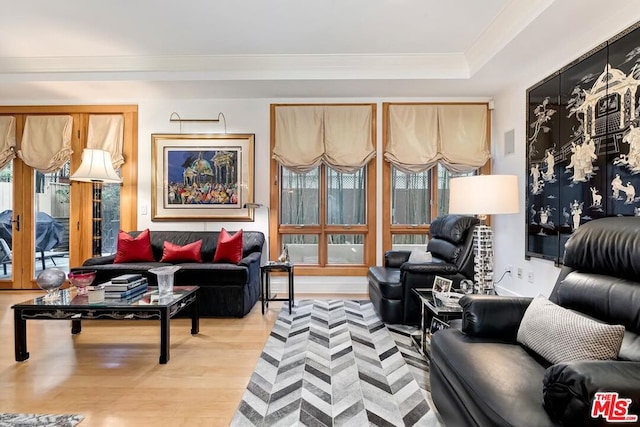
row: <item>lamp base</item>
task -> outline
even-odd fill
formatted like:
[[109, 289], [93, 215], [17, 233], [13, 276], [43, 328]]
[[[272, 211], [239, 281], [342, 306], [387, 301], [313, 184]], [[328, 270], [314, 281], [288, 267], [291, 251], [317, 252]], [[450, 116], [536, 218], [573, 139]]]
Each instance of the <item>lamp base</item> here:
[[474, 234], [474, 280], [476, 287], [477, 293], [486, 294], [492, 294], [494, 289], [493, 282], [493, 235], [491, 227], [485, 224], [482, 218], [480, 224], [475, 227]]

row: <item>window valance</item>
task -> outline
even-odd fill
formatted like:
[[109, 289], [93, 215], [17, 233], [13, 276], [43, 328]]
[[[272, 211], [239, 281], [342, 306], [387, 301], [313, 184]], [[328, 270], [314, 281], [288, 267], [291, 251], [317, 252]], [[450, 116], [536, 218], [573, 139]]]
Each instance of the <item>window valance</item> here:
[[12, 116], [0, 116], [0, 169], [4, 168], [7, 164], [15, 158], [15, 152], [16, 140], [15, 136], [16, 128], [16, 119]]
[[385, 159], [404, 172], [415, 173], [430, 169], [439, 162], [451, 172], [469, 172], [481, 167], [491, 158], [487, 137], [487, 127], [488, 111], [486, 105], [455, 105], [420, 104], [416, 105], [389, 105], [389, 140], [384, 154]]
[[27, 116], [21, 145], [18, 155], [27, 165], [43, 173], [52, 172], [61, 168], [70, 158], [72, 154], [71, 145], [71, 136], [73, 120], [71, 116], [58, 116], [49, 115], [45, 116]]
[[359, 106], [279, 106], [275, 108], [276, 122], [275, 136], [276, 140], [272, 157], [285, 167], [298, 173], [305, 173], [315, 168], [322, 162], [339, 172], [353, 173], [368, 163], [376, 155], [372, 140], [372, 107], [367, 105]]
[[87, 148], [104, 150], [110, 152], [113, 168], [116, 170], [124, 164], [124, 158], [122, 153], [123, 149], [124, 131], [124, 117], [121, 115], [90, 115], [89, 118], [87, 142]]

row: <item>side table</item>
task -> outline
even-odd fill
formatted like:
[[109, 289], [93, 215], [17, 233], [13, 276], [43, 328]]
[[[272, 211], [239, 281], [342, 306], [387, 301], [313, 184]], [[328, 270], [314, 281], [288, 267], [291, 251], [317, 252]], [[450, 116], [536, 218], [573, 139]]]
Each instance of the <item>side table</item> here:
[[463, 313], [462, 307], [458, 304], [454, 306], [446, 305], [440, 300], [433, 295], [432, 289], [421, 289], [415, 288], [411, 291], [420, 300], [421, 310], [421, 330], [419, 335], [415, 334], [411, 336], [413, 343], [424, 357], [429, 357], [431, 334], [430, 328], [432, 319], [436, 319], [438, 329], [445, 325], [442, 323], [447, 323], [451, 320], [461, 318]]
[[[291, 311], [294, 304], [294, 267], [293, 263], [270, 262], [261, 266], [261, 293], [262, 313], [264, 316], [265, 310], [265, 306], [268, 307], [269, 301], [289, 301], [289, 312], [291, 315]], [[277, 298], [277, 294], [271, 297], [270, 280], [270, 276], [272, 272], [286, 272], [288, 275], [288, 294], [287, 298]]]

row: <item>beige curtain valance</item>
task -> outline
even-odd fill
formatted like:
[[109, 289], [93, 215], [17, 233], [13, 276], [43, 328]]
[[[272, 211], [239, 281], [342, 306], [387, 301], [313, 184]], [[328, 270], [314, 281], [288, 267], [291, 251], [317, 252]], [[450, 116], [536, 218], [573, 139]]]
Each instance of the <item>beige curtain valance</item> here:
[[272, 156], [282, 165], [298, 173], [305, 173], [315, 168], [321, 162], [340, 172], [353, 173], [368, 163], [375, 155], [371, 132], [372, 120], [372, 110], [370, 106], [278, 106], [276, 110], [276, 142]]
[[435, 165], [439, 159], [438, 146], [438, 126], [437, 122], [438, 114], [437, 105], [390, 105], [388, 110], [389, 116], [389, 139], [384, 155], [385, 159], [406, 173], [418, 173], [429, 169]]
[[14, 159], [16, 155], [15, 152], [16, 140], [15, 136], [16, 128], [16, 119], [12, 116], [0, 116], [0, 169], [4, 168], [8, 163]]
[[70, 158], [72, 154], [71, 145], [71, 140], [72, 124], [73, 120], [71, 116], [28, 116], [26, 120], [21, 147], [17, 155], [29, 166], [34, 168], [43, 173], [52, 172], [61, 168]]
[[486, 105], [443, 105], [432, 104], [428, 105], [389, 105], [389, 141], [384, 153], [385, 159], [404, 172], [415, 173], [431, 169], [438, 161], [451, 172], [469, 172], [481, 167], [491, 158], [487, 138], [487, 124], [488, 114]]
[[89, 118], [87, 142], [87, 148], [108, 151], [111, 155], [112, 166], [116, 170], [124, 164], [124, 158], [122, 153], [123, 149], [124, 131], [124, 117], [121, 115], [90, 115]]

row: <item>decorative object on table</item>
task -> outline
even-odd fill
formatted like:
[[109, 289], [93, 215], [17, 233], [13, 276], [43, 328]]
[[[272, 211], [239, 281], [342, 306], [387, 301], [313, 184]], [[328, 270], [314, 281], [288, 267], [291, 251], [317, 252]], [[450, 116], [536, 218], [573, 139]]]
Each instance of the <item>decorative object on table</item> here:
[[466, 294], [450, 291], [445, 292], [434, 292], [435, 298], [439, 300], [442, 304], [448, 307], [454, 307], [459, 305], [459, 300]]
[[460, 282], [460, 290], [465, 294], [473, 294], [474, 290], [474, 285], [473, 281], [468, 279], [465, 279]]
[[450, 194], [449, 209], [450, 213], [471, 214], [479, 216], [480, 224], [474, 228], [474, 281], [478, 286], [481, 293], [493, 293], [493, 236], [491, 227], [486, 224], [487, 214], [511, 214], [519, 212], [518, 184], [516, 175], [479, 175], [474, 176], [451, 178], [450, 183]]
[[102, 183], [121, 183], [122, 181], [113, 168], [111, 159], [111, 155], [108, 151], [93, 149], [84, 149], [82, 156], [82, 163], [75, 173], [70, 176], [70, 180], [85, 182], [91, 182], [93, 185], [93, 221], [92, 234], [93, 238], [92, 253], [94, 257], [102, 256]]
[[132, 281], [124, 283], [113, 282], [114, 278], [112, 281], [102, 284], [105, 288], [105, 298], [110, 299], [132, 299], [145, 293], [148, 288], [148, 281], [146, 277], [140, 277]]
[[60, 268], [47, 268], [38, 274], [36, 278], [36, 282], [41, 289], [47, 292], [47, 293], [44, 299], [48, 301], [53, 301], [59, 299], [59, 290], [66, 280], [66, 275]]
[[105, 287], [102, 283], [101, 285], [91, 286], [87, 287], [88, 303], [97, 303], [104, 302], [105, 298]]
[[166, 266], [150, 269], [149, 272], [157, 275], [158, 290], [158, 294], [161, 296], [169, 295], [173, 293], [174, 279], [174, 274], [182, 267], [178, 266]]
[[290, 259], [288, 249], [286, 245], [285, 245], [282, 252], [281, 253], [278, 257], [277, 261], [281, 263], [289, 263], [290, 261]]
[[68, 278], [72, 285], [76, 287], [78, 292], [76, 293], [79, 295], [87, 295], [87, 287], [92, 284], [96, 276], [96, 270], [79, 270], [68, 273]]
[[601, 217], [638, 215], [640, 207], [640, 164], [639, 75], [640, 23], [636, 23], [560, 69], [550, 74], [526, 90], [527, 114], [527, 140], [526, 161], [527, 187], [526, 246], [525, 257], [536, 257], [554, 261], [557, 265], [561, 264], [566, 241], [584, 223]]
[[253, 221], [253, 209], [244, 207], [249, 201], [254, 199], [254, 134], [152, 134], [152, 221], [213, 219], [220, 220]]
[[438, 293], [442, 293], [447, 292], [451, 289], [452, 283], [453, 281], [450, 279], [444, 278], [440, 276], [435, 276], [433, 284], [433, 292], [437, 294]]

